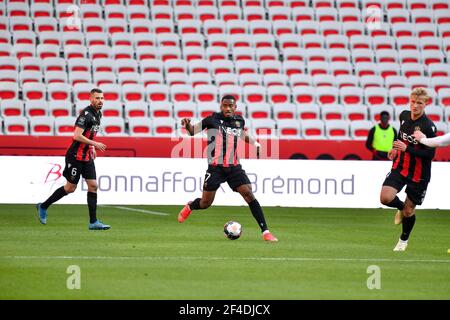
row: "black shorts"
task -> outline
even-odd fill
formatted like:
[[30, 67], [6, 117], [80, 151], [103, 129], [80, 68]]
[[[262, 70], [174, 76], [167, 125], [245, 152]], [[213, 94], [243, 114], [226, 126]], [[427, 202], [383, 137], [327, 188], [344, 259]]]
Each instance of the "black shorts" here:
[[226, 167], [209, 165], [205, 177], [205, 181], [203, 186], [203, 190], [208, 191], [215, 191], [219, 188], [222, 183], [227, 182], [231, 189], [235, 191], [239, 186], [247, 184], [251, 184], [246, 172], [242, 169], [241, 165]]
[[426, 194], [428, 182], [419, 182], [421, 183], [414, 182], [401, 175], [398, 171], [392, 169], [388, 174], [382, 186], [389, 186], [401, 191], [405, 185], [407, 186], [405, 191], [408, 197], [413, 203], [420, 206], [423, 202]]
[[87, 161], [79, 161], [72, 157], [66, 157], [65, 162], [65, 167], [63, 172], [63, 176], [67, 179], [67, 181], [73, 184], [78, 184], [81, 175], [84, 179], [89, 180], [91, 179], [94, 180], [96, 179], [96, 174], [95, 165], [93, 160]]

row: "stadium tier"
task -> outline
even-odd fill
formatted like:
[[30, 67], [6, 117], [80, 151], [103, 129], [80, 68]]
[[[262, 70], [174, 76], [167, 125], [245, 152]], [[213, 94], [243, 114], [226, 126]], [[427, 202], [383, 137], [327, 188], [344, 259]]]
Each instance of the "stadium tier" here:
[[5, 135], [70, 135], [78, 111], [88, 105], [89, 91], [94, 87], [100, 87], [105, 93], [103, 136], [177, 136], [185, 133], [179, 125], [181, 117], [199, 119], [218, 109], [219, 98], [226, 94], [233, 94], [238, 100], [238, 112], [246, 118], [247, 128], [253, 135], [294, 139], [365, 139], [369, 130], [379, 118], [379, 113], [386, 109], [394, 120], [408, 106], [410, 89], [421, 86], [427, 89], [432, 98], [426, 112], [437, 125], [440, 134], [450, 131], [450, 7], [449, 0], [195, 0], [60, 0], [12, 1], [0, 0], [0, 132]]

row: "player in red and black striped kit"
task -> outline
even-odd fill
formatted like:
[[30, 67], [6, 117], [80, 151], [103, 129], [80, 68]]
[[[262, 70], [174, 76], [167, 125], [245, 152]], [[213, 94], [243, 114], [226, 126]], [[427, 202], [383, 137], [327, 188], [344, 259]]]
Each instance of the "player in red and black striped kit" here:
[[[415, 131], [422, 131], [428, 138], [436, 136], [436, 128], [433, 122], [425, 115], [424, 110], [427, 104], [429, 97], [425, 89], [421, 88], [417, 88], [412, 91], [410, 98], [410, 111], [403, 111], [400, 115], [400, 127], [398, 138], [393, 144], [393, 148], [389, 153], [389, 157], [393, 162], [392, 169], [384, 181], [380, 196], [381, 203], [390, 207], [397, 208], [398, 210], [395, 216], [395, 224], [402, 224], [402, 233], [394, 251], [404, 251], [407, 246], [407, 241], [415, 223], [415, 207], [423, 202], [431, 175], [431, 162], [435, 155], [435, 149], [423, 145], [418, 142], [413, 135]], [[397, 193], [401, 191], [406, 184], [406, 198], [404, 202], [397, 197]]]
[[96, 218], [97, 200], [97, 188], [96, 173], [94, 161], [96, 157], [96, 150], [105, 151], [106, 147], [103, 143], [98, 142], [94, 140], [100, 127], [100, 122], [102, 115], [101, 111], [104, 99], [103, 92], [99, 89], [95, 88], [90, 91], [90, 105], [82, 110], [76, 120], [74, 134], [72, 143], [66, 153], [63, 175], [67, 180], [66, 184], [58, 189], [44, 202], [36, 205], [41, 224], [46, 224], [48, 207], [68, 194], [75, 192], [81, 175], [85, 179], [88, 187], [87, 198], [90, 219], [89, 230], [108, 230], [111, 226], [104, 224]]
[[249, 136], [244, 129], [245, 125], [245, 120], [240, 116], [235, 114], [236, 106], [235, 97], [228, 95], [221, 98], [220, 112], [212, 114], [193, 126], [190, 123], [190, 119], [184, 118], [181, 123], [192, 136], [206, 129], [208, 137], [208, 169], [205, 176], [202, 198], [198, 198], [188, 203], [181, 211], [178, 216], [178, 220], [180, 223], [185, 221], [193, 210], [202, 210], [210, 207], [213, 202], [217, 190], [223, 182], [227, 182], [232, 190], [241, 194], [241, 195], [248, 204], [253, 215], [261, 229], [264, 241], [278, 241], [278, 239], [272, 235], [268, 229], [262, 209], [259, 203], [252, 192], [250, 180], [241, 166], [237, 154], [237, 147], [239, 139], [241, 139], [260, 148], [260, 144]]

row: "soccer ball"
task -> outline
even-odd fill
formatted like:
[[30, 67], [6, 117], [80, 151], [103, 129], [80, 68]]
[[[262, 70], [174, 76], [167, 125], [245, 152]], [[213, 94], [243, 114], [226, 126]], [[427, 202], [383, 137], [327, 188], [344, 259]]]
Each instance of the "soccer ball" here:
[[228, 221], [224, 226], [224, 233], [227, 238], [231, 240], [235, 240], [239, 238], [240, 237], [242, 233], [242, 229], [241, 225], [237, 222], [233, 221]]

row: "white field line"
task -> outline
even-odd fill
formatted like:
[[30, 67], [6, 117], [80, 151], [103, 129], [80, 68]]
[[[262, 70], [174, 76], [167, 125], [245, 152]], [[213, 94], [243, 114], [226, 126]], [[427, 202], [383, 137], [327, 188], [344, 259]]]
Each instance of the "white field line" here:
[[168, 213], [153, 211], [146, 210], [142, 209], [132, 208], [121, 206], [103, 205], [101, 205], [101, 207], [112, 208], [123, 210], [138, 212], [147, 213], [145, 214], [160, 215], [165, 216], [169, 215]]
[[442, 259], [438, 260], [426, 259], [406, 259], [364, 258], [318, 258], [296, 257], [250, 257], [244, 258], [222, 257], [199, 257], [177, 256], [134, 256], [136, 257], [128, 256], [0, 256], [0, 259], [7, 259], [30, 260], [36, 259], [49, 260], [127, 260], [189, 260], [194, 261], [198, 260], [215, 261], [236, 261], [240, 260], [251, 261], [272, 261], [276, 262], [283, 261], [297, 262], [320, 261], [351, 262], [389, 262], [422, 263], [450, 263], [450, 259]]

